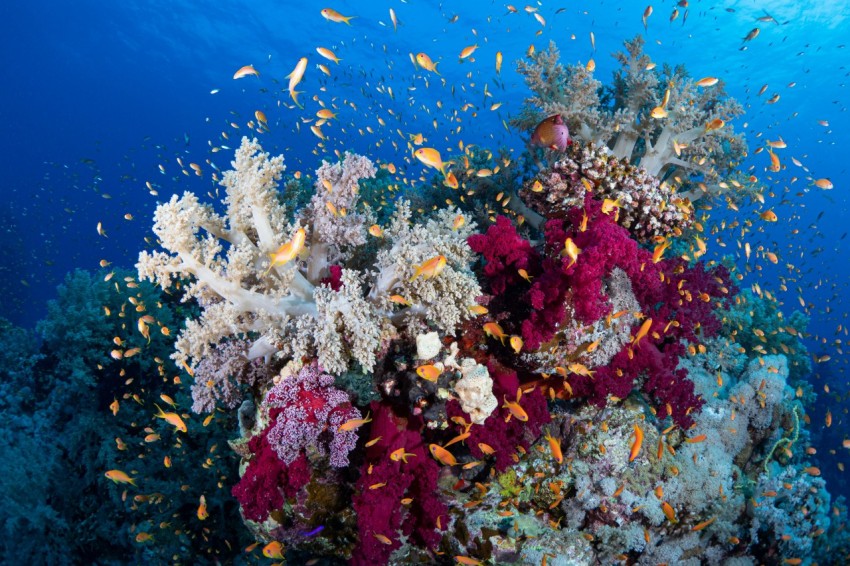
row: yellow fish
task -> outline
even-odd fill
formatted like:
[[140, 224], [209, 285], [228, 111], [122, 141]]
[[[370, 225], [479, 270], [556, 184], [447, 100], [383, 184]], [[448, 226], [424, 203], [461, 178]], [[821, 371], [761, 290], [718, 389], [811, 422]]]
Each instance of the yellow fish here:
[[430, 279], [440, 274], [446, 265], [447, 261], [446, 257], [442, 255], [438, 255], [426, 261], [419, 266], [417, 266], [413, 275], [409, 280], [412, 281], [421, 275], [425, 279]]
[[187, 427], [181, 417], [176, 413], [165, 413], [159, 406], [155, 404], [158, 410], [158, 411], [155, 415], [156, 418], [161, 418], [170, 424], [175, 427], [175, 429], [185, 433], [187, 432]]
[[521, 394], [521, 390], [517, 389], [517, 400], [515, 401], [508, 402], [504, 396], [504, 403], [501, 408], [507, 408], [512, 416], [518, 420], [524, 422], [528, 421], [528, 415], [524, 409], [520, 406], [519, 401]]
[[582, 250], [576, 246], [572, 239], [568, 237], [565, 242], [564, 249], [561, 253], [561, 256], [568, 256], [571, 260], [570, 264], [566, 267], [569, 267], [575, 264], [579, 255]]
[[326, 8], [321, 10], [321, 15], [326, 19], [332, 22], [339, 23], [343, 22], [350, 26], [350, 20], [357, 16], [344, 16], [338, 12], [330, 8]]
[[105, 477], [111, 480], [115, 483], [128, 483], [136, 487], [135, 479], [129, 477], [125, 472], [115, 469], [114, 470], [110, 470], [105, 473]]
[[284, 78], [289, 78], [288, 90], [294, 102], [300, 108], [304, 108], [298, 101], [296, 96], [303, 91], [295, 91], [295, 87], [300, 83], [306, 70], [308, 61], [307, 57], [302, 57], [298, 62], [292, 72]]
[[401, 448], [394, 450], [390, 455], [390, 459], [394, 461], [401, 461], [407, 464], [407, 458], [412, 456], [416, 456], [416, 454], [410, 453], [406, 453], [405, 448], [401, 446]]
[[603, 214], [609, 215], [613, 211], [621, 207], [622, 206], [619, 199], [613, 200], [605, 198], [603, 202], [601, 210]]
[[439, 75], [439, 73], [436, 68], [438, 63], [433, 62], [429, 56], [423, 52], [421, 52], [416, 55], [416, 63], [424, 69], [435, 73]]
[[280, 265], [284, 265], [296, 257], [303, 249], [306, 238], [306, 233], [304, 229], [300, 228], [289, 242], [282, 245], [274, 254], [269, 254], [271, 262], [266, 272], [267, 273], [275, 266]]
[[369, 234], [375, 237], [380, 238], [383, 236], [383, 232], [379, 225], [375, 224], [373, 224], [368, 230]]
[[444, 177], [448, 177], [445, 170], [446, 166], [442, 160], [438, 150], [431, 148], [419, 148], [414, 152], [414, 156], [421, 162], [427, 166], [437, 169], [442, 173]]
[[515, 335], [510, 337], [509, 343], [516, 354], [519, 354], [522, 349], [523, 345], [523, 341], [521, 337]]

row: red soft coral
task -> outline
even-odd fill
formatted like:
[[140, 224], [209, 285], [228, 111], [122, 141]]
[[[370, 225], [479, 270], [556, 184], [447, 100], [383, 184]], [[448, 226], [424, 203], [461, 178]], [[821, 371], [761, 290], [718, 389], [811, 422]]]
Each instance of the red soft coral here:
[[[500, 407], [489, 416], [482, 425], [474, 425], [469, 429], [470, 437], [465, 441], [472, 455], [478, 459], [487, 459], [478, 444], [483, 443], [495, 450], [495, 469], [499, 472], [503, 471], [513, 464], [512, 456], [519, 446], [527, 450], [540, 435], [542, 426], [550, 422], [551, 418], [545, 398], [537, 388], [521, 396], [520, 404], [528, 416], [528, 420], [523, 422], [513, 418], [506, 422], [506, 418], [510, 413], [506, 407]], [[520, 383], [516, 372], [499, 364], [495, 360], [491, 360], [487, 367], [493, 382], [493, 392], [499, 400], [515, 401]], [[461, 416], [467, 420], [470, 418], [461, 410], [459, 402], [452, 400], [447, 405], [448, 417]]]
[[[350, 563], [356, 566], [369, 566], [387, 563], [392, 551], [400, 547], [399, 531], [418, 547], [434, 548], [439, 544], [440, 534], [437, 528], [438, 518], [442, 517], [441, 524], [445, 529], [449, 519], [448, 508], [440, 499], [437, 481], [442, 467], [430, 455], [420, 432], [424, 424], [420, 417], [405, 418], [396, 415], [388, 405], [372, 401], [371, 408], [373, 415], [370, 436], [381, 440], [367, 449], [360, 477], [356, 485], [357, 493], [352, 504], [357, 513], [359, 540]], [[390, 453], [404, 447], [407, 461], [390, 459]], [[407, 497], [413, 500], [408, 506], [402, 506], [400, 500]], [[381, 536], [391, 540], [389, 546], [377, 538]]]
[[287, 466], [282, 462], [267, 440], [268, 429], [261, 434], [254, 436], [249, 442], [248, 446], [253, 455], [248, 466], [239, 482], [232, 489], [232, 494], [240, 504], [244, 516], [248, 519], [260, 522], [268, 518], [269, 513], [284, 506], [284, 498], [293, 498], [310, 480], [311, 469], [306, 457], [302, 454]]

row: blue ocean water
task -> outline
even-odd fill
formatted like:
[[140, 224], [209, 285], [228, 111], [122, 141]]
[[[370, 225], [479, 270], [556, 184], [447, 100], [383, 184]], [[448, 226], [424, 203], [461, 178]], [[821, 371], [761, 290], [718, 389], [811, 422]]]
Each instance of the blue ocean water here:
[[[730, 209], [718, 203], [711, 220], [739, 221], [743, 226], [709, 242], [709, 259], [732, 253], [746, 276], [741, 287], [756, 285], [776, 296], [783, 311], [801, 310], [811, 317], [805, 342], [815, 362], [809, 380], [818, 399], [808, 409], [814, 455], [831, 493], [847, 495], [843, 441], [847, 436], [848, 267], [847, 114], [848, 47], [850, 28], [844, 2], [728, 1], [655, 2], [644, 26], [645, 3], [588, 1], [507, 6], [502, 2], [339, 1], [332, 8], [355, 17], [348, 25], [326, 20], [315, 3], [282, 1], [204, 2], [83, 2], [8, 2], [0, 6], [0, 61], [4, 74], [0, 94], [4, 149], [1, 153], [3, 246], [0, 250], [0, 315], [20, 327], [31, 328], [47, 315], [47, 304], [68, 272], [78, 267], [105, 275], [98, 262], [131, 269], [148, 236], [155, 205], [187, 189], [202, 194], [218, 190], [211, 176], [215, 168], [226, 170], [242, 135], [257, 135], [245, 126], [260, 110], [268, 119], [268, 131], [259, 136], [266, 152], [285, 155], [286, 170], [309, 173], [336, 151], [355, 151], [403, 169], [411, 179], [427, 174], [406, 148], [409, 135], [423, 132], [431, 145], [449, 153], [461, 142], [491, 149], [507, 146], [519, 157], [526, 140], [505, 123], [519, 111], [528, 92], [514, 65], [534, 45], [538, 50], [555, 40], [565, 63], [596, 61], [595, 76], [607, 84], [618, 63], [609, 54], [622, 48], [622, 42], [641, 33], [654, 62], [686, 65], [691, 77], [717, 76], [747, 111], [734, 125], [746, 135], [751, 153], [739, 168], [762, 178], [768, 187], [767, 204]], [[328, 138], [321, 143], [303, 118], [314, 118], [320, 101], [337, 105], [337, 117], [322, 129]], [[309, 58], [299, 100], [306, 109], [292, 107], [285, 78], [303, 56]], [[780, 137], [788, 147], [776, 150], [784, 169], [772, 174], [767, 151], [753, 151]], [[779, 257], [777, 264], [746, 259], [743, 244], [774, 251]], [[439, 76], [416, 70], [411, 56], [426, 51], [438, 63]], [[780, 218], [776, 223], [759, 222], [758, 212], [770, 206]], [[233, 81], [237, 68], [252, 64], [260, 74]], [[341, 60], [337, 65], [316, 53], [317, 46], [331, 49]], [[473, 55], [461, 61], [457, 54], [468, 45], [478, 45]], [[831, 179], [831, 191], [812, 185], [815, 179]], [[496, 74], [495, 52], [503, 53], [504, 63]], [[743, 39], [756, 27], [760, 33], [751, 40]], [[398, 16], [395, 31], [388, 9]], [[187, 164], [197, 163], [200, 176]]]

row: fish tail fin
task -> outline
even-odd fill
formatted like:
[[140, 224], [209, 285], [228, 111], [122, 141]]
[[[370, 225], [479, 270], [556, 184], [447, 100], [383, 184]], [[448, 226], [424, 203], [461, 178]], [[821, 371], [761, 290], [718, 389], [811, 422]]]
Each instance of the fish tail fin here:
[[355, 18], [358, 16], [350, 16], [348, 17], [344, 17], [343, 20], [346, 24], [350, 26], [351, 25], [350, 20]]
[[136, 482], [134, 478], [128, 478], [128, 483], [129, 483], [135, 487], [137, 487], [137, 486]]
[[303, 91], [293, 91], [295, 90], [291, 91], [290, 92], [291, 97], [298, 108], [303, 109], [304, 107], [300, 102], [299, 104], [297, 97], [298, 95], [303, 93]]

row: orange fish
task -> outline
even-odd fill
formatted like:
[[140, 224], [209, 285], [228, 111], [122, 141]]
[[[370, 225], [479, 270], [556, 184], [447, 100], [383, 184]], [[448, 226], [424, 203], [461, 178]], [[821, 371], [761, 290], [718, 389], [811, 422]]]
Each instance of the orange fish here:
[[644, 437], [644, 434], [641, 428], [635, 424], [633, 427], [635, 437], [630, 449], [629, 462], [634, 461], [640, 451]]
[[483, 325], [483, 329], [486, 335], [497, 338], [504, 344], [504, 340], [507, 336], [499, 324], [495, 322], [488, 322]]
[[762, 220], [769, 222], [777, 222], [778, 218], [776, 214], [771, 210], [767, 210], [767, 211], [760, 213], [759, 216]]
[[346, 422], [339, 426], [338, 431], [341, 432], [351, 431], [355, 430], [363, 425], [372, 421], [369, 413], [368, 412], [366, 418], [358, 419], [352, 419]]
[[432, 382], [436, 382], [442, 372], [438, 367], [433, 364], [429, 364], [427, 365], [419, 366], [416, 371], [417, 375], [422, 378], [428, 381]]
[[572, 239], [568, 237], [565, 241], [564, 248], [561, 253], [561, 256], [568, 256], [571, 260], [567, 267], [569, 267], [575, 264], [579, 255], [582, 250], [576, 246]]
[[170, 424], [175, 427], [175, 429], [180, 431], [186, 433], [188, 429], [186, 425], [180, 416], [176, 413], [171, 412], [166, 414], [159, 406], [155, 404], [158, 410], [158, 411], [154, 416], [157, 418], [161, 418]]
[[455, 437], [445, 444], [444, 447], [445, 448], [455, 443], [461, 442], [467, 439], [471, 434], [471, 433], [467, 431]]
[[478, 443], [478, 447], [481, 451], [483, 453], [486, 455], [491, 455], [495, 453], [495, 449], [490, 446], [490, 445], [483, 443]]
[[206, 519], [209, 515], [207, 509], [205, 497], [204, 495], [200, 495], [200, 503], [197, 511], [197, 515], [198, 519], [202, 521]]
[[106, 478], [110, 479], [115, 483], [128, 483], [136, 487], [135, 479], [129, 477], [125, 472], [118, 470], [109, 470], [104, 474]]
[[114, 416], [118, 414], [119, 408], [119, 403], [116, 398], [110, 405], [109, 407], [112, 412]]
[[554, 458], [559, 464], [563, 463], [563, 456], [560, 443], [560, 439], [557, 439], [551, 436], [551, 433], [547, 433], [545, 438], [548, 442], [550, 447], [551, 452]]
[[633, 340], [633, 345], [638, 345], [641, 339], [643, 339], [648, 333], [651, 327], [652, 323], [652, 318], [647, 318], [643, 323], [635, 336]]
[[263, 555], [268, 558], [275, 559], [279, 559], [279, 560], [284, 558], [284, 547], [280, 542], [276, 541], [272, 541], [265, 546], [262, 551]]
[[449, 466], [453, 466], [457, 464], [456, 458], [446, 449], [436, 444], [429, 444], [429, 450], [432, 456], [438, 461], [444, 465]]
[[252, 75], [259, 77], [259, 72], [251, 65], [247, 65], [242, 67], [233, 75], [233, 79], [239, 79], [247, 76]]
[[308, 61], [307, 57], [301, 57], [292, 72], [285, 77], [289, 79], [288, 88], [289, 93], [295, 104], [303, 109], [303, 106], [297, 101], [297, 95], [301, 93], [301, 91], [295, 91], [295, 87], [300, 83], [306, 70]]
[[678, 522], [676, 518], [675, 512], [671, 505], [665, 501], [661, 503], [662, 510], [667, 519], [672, 523], [676, 524]]
[[706, 440], [706, 438], [707, 438], [705, 434], [701, 434], [694, 437], [688, 438], [686, 438], [685, 442], [690, 443], [700, 443]]
[[350, 26], [350, 20], [357, 16], [344, 16], [338, 12], [330, 8], [326, 8], [321, 10], [322, 17], [332, 22], [339, 23], [343, 22]]
[[444, 184], [448, 187], [456, 190], [459, 186], [458, 180], [452, 171], [448, 171], [445, 176]]
[[430, 279], [440, 274], [446, 266], [447, 261], [446, 257], [442, 255], [438, 255], [426, 261], [419, 266], [417, 266], [413, 275], [409, 280], [412, 281], [421, 275], [425, 279]]
[[568, 126], [564, 122], [560, 114], [555, 114], [541, 121], [535, 128], [531, 137], [531, 144], [535, 146], [563, 151], [572, 143], [570, 138]]
[[506, 397], [503, 397], [504, 401], [502, 408], [507, 408], [510, 413], [509, 417], [512, 416], [518, 420], [524, 422], [528, 421], [528, 415], [524, 409], [520, 406], [519, 401], [521, 394], [521, 390], [517, 389], [517, 400], [509, 402], [507, 401]]
[[694, 531], [699, 531], [707, 527], [716, 521], [716, 517], [714, 517], [710, 519], [699, 523], [694, 526], [691, 530]]

